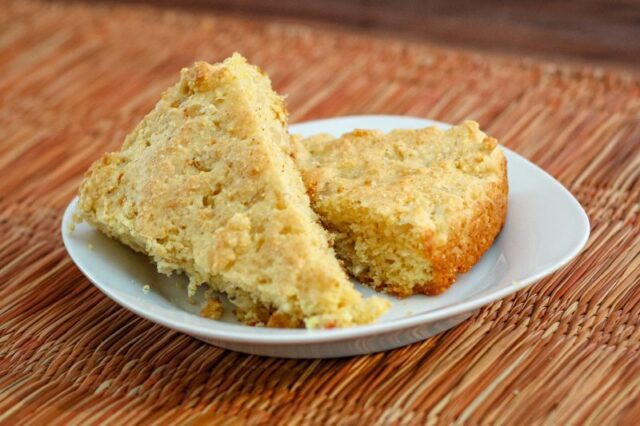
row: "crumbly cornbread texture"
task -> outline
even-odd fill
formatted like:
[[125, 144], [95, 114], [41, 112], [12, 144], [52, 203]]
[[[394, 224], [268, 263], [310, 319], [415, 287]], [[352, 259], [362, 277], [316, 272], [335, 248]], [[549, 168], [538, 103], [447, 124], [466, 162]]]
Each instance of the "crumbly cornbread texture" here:
[[268, 76], [236, 54], [220, 64], [212, 65], [202, 62], [182, 71], [180, 81], [164, 92], [156, 106], [126, 139], [120, 151], [106, 154], [92, 165], [80, 187], [79, 212], [82, 218], [106, 234], [151, 257], [164, 274], [183, 270], [190, 279], [189, 291], [192, 295], [199, 284], [207, 283], [216, 290], [224, 292], [237, 307], [237, 316], [246, 323], [285, 327], [338, 327], [371, 322], [387, 309], [389, 303], [379, 298], [363, 299], [348, 280], [328, 242], [328, 234], [323, 230], [311, 208], [299, 173], [293, 165], [284, 101], [272, 90]]
[[446, 290], [455, 280], [456, 274], [470, 269], [490, 246], [503, 225], [506, 213], [508, 188], [505, 158], [495, 139], [486, 136], [475, 122], [468, 121], [445, 132], [435, 127], [416, 130], [397, 130], [387, 134], [376, 131], [358, 130], [336, 139], [329, 135], [319, 135], [294, 143], [294, 154], [312, 201], [312, 205], [334, 237], [336, 252], [354, 276], [376, 289], [398, 296], [406, 296], [419, 293], [433, 295]]

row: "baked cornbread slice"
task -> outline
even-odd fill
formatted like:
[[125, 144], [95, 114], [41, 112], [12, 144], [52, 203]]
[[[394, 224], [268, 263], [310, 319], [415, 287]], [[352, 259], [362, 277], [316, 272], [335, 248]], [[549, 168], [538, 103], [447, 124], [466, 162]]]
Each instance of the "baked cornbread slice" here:
[[220, 64], [212, 65], [202, 62], [182, 71], [180, 81], [164, 93], [155, 107], [126, 139], [120, 151], [106, 154], [92, 165], [80, 187], [79, 216], [104, 233], [151, 257], [164, 274], [183, 270], [190, 279], [189, 291], [192, 295], [199, 284], [207, 283], [214, 289], [225, 293], [236, 306], [238, 317], [246, 323], [285, 327], [337, 327], [372, 322], [387, 308], [387, 302], [379, 298], [364, 300], [349, 281], [328, 243], [328, 234], [323, 230], [310, 206], [301, 177], [290, 156], [291, 144], [287, 129], [287, 114], [283, 100], [272, 90], [268, 76], [236, 54]]
[[446, 290], [455, 280], [456, 274], [470, 269], [490, 246], [503, 225], [506, 213], [508, 188], [505, 158], [495, 139], [486, 136], [475, 122], [468, 121], [445, 132], [434, 127], [417, 130], [397, 130], [387, 134], [376, 131], [357, 130], [336, 139], [328, 135], [319, 135], [294, 143], [294, 153], [315, 209], [327, 229], [333, 232], [336, 252], [354, 276], [378, 290], [399, 296], [418, 294], [434, 295]]

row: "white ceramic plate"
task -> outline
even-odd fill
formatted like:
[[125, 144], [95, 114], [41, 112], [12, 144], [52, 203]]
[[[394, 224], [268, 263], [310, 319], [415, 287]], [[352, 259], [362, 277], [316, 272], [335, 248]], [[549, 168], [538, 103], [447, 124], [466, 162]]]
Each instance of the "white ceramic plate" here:
[[[323, 358], [347, 356], [388, 350], [419, 341], [457, 325], [479, 308], [524, 288], [558, 269], [575, 257], [586, 243], [590, 228], [587, 216], [578, 202], [563, 186], [542, 170], [519, 155], [505, 148], [510, 189], [508, 214], [504, 228], [494, 244], [471, 271], [459, 277], [457, 282], [445, 293], [436, 297], [414, 296], [401, 300], [388, 297], [392, 302], [392, 308], [374, 324], [343, 329], [324, 330], [268, 329], [239, 324], [227, 308], [221, 321], [209, 320], [198, 315], [199, 306], [187, 303], [184, 276], [167, 277], [157, 273], [154, 265], [145, 257], [83, 224], [78, 225], [72, 234], [68, 229], [77, 200], [71, 202], [64, 215], [62, 229], [64, 243], [71, 257], [83, 273], [106, 295], [124, 307], [151, 321], [185, 333], [216, 346], [252, 354], [293, 358]], [[398, 128], [415, 128], [435, 125], [446, 129], [448, 125], [428, 120], [399, 116], [354, 116], [308, 122], [289, 126], [292, 133], [310, 135], [323, 132], [339, 135], [357, 128], [387, 131]], [[374, 294], [370, 289], [357, 284], [357, 288], [366, 295]], [[145, 284], [151, 288], [147, 293], [143, 289]]]

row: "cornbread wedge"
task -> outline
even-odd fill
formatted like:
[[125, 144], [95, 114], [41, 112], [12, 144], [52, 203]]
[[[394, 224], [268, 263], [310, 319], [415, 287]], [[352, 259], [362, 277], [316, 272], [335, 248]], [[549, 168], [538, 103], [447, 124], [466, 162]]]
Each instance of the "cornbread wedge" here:
[[364, 300], [349, 281], [330, 247], [327, 237], [310, 206], [301, 177], [290, 156], [291, 144], [287, 129], [287, 114], [283, 100], [272, 90], [268, 76], [236, 54], [219, 64], [196, 63], [192, 68], [182, 70], [180, 81], [164, 92], [159, 102], [126, 139], [120, 151], [106, 154], [92, 165], [80, 187], [79, 216], [106, 234], [149, 256], [156, 262], [159, 271], [168, 274], [182, 270], [190, 279], [189, 291], [192, 295], [199, 284], [207, 283], [214, 289], [225, 293], [237, 307], [237, 316], [246, 323], [280, 327], [338, 327], [371, 322], [387, 309], [388, 302], [376, 297]]
[[357, 130], [336, 139], [328, 135], [320, 135], [294, 142], [294, 154], [312, 201], [312, 205], [327, 229], [333, 232], [336, 252], [354, 276], [376, 289], [398, 296], [417, 294], [435, 295], [447, 289], [456, 280], [456, 274], [470, 269], [490, 246], [503, 225], [506, 213], [508, 188], [505, 158], [495, 139], [486, 136], [475, 122], [469, 121], [445, 131], [434, 128], [415, 130], [397, 130], [387, 134], [376, 131]]

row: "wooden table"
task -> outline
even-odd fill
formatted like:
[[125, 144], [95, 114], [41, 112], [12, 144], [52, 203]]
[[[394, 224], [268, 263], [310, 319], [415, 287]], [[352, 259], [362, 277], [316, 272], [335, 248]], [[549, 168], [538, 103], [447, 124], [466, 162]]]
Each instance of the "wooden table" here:
[[[324, 30], [302, 24], [219, 15], [204, 10], [184, 11], [125, 4], [32, 2], [0, 0], [0, 365], [0, 424], [122, 423], [385, 424], [465, 423], [470, 424], [638, 424], [640, 414], [640, 73], [585, 65], [569, 65], [361, 35], [341, 30]], [[221, 350], [151, 323], [129, 313], [101, 294], [74, 266], [62, 246], [59, 227], [63, 209], [75, 193], [83, 172], [103, 151], [117, 149], [126, 134], [154, 104], [162, 90], [177, 80], [177, 70], [197, 59], [216, 61], [238, 49], [270, 74], [278, 91], [287, 94], [292, 121], [359, 113], [409, 114], [453, 123], [472, 117], [503, 143], [546, 169], [574, 193], [589, 213], [593, 233], [584, 252], [570, 265], [530, 288], [487, 307], [456, 328], [421, 343], [385, 353], [347, 359], [304, 361], [261, 358]]]
[[280, 19], [284, 18], [333, 25], [341, 25], [367, 32], [384, 33], [403, 38], [429, 40], [455, 45], [509, 52], [533, 54], [559, 58], [565, 57], [592, 62], [602, 61], [640, 68], [640, 0], [539, 0], [533, 1], [511, 0], [484, 0], [480, 1], [460, 0], [317, 0], [311, 1], [289, 0], [119, 0], [209, 10], [213, 8], [229, 13], [249, 14]]

